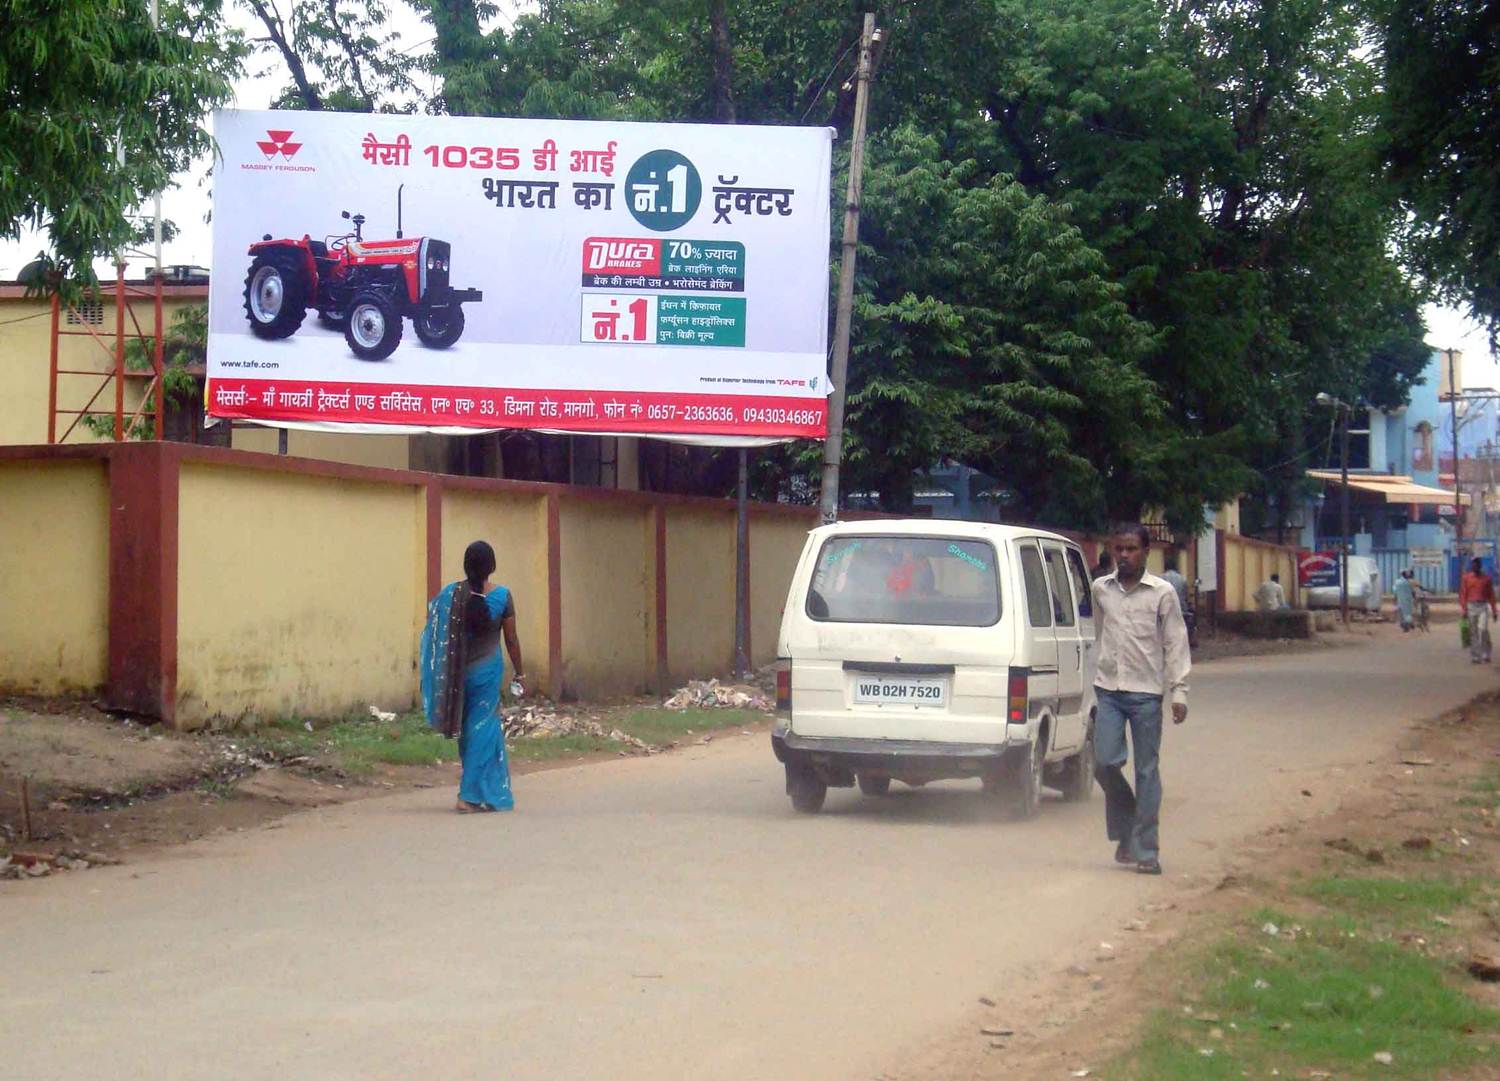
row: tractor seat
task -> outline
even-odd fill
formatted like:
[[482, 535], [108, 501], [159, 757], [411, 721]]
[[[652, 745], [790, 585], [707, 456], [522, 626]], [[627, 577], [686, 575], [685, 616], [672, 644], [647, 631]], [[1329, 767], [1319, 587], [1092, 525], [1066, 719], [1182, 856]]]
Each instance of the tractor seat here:
[[326, 244], [320, 241], [309, 240], [308, 244], [311, 254], [316, 258], [322, 259], [328, 257], [328, 250]]

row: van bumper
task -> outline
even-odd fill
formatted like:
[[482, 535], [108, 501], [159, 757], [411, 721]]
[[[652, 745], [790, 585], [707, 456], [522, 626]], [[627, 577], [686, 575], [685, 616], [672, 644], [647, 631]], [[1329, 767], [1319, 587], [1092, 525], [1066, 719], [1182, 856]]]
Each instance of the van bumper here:
[[788, 766], [809, 768], [823, 776], [831, 784], [853, 784], [853, 774], [861, 773], [932, 780], [983, 776], [1024, 762], [1029, 753], [1029, 743], [983, 744], [905, 740], [813, 737], [800, 736], [779, 725], [772, 732], [773, 751], [777, 759]]

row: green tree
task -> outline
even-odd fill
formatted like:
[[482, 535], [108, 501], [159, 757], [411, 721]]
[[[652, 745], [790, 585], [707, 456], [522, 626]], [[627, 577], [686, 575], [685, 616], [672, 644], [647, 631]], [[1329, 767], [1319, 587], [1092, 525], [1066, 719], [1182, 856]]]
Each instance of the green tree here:
[[419, 62], [410, 50], [401, 48], [399, 35], [388, 26], [392, 10], [383, 0], [285, 0], [240, 0], [264, 32], [251, 40], [259, 55], [280, 60], [289, 82], [271, 103], [272, 108], [365, 112], [410, 110], [416, 106], [416, 87], [413, 77]]
[[1467, 305], [1475, 317], [1489, 325], [1492, 336], [1500, 334], [1500, 21], [1494, 4], [1480, 0], [1383, 0], [1380, 6], [1384, 53], [1385, 107], [1382, 118], [1391, 173], [1418, 219], [1415, 240], [1421, 267], [1447, 300]]
[[46, 231], [52, 265], [61, 279], [92, 279], [92, 262], [129, 243], [137, 228], [131, 212], [212, 146], [202, 121], [208, 109], [227, 100], [241, 54], [236, 37], [224, 27], [218, 0], [165, 0], [160, 7], [160, 30], [152, 28], [146, 4], [111, 0], [0, 0], [0, 186], [0, 235], [15, 239], [25, 227]]

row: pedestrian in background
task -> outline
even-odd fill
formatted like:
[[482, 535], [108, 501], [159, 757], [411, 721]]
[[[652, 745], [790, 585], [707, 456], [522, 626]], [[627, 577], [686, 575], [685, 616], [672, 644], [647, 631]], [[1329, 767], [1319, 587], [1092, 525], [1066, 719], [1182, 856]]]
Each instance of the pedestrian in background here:
[[1409, 632], [1414, 625], [1415, 595], [1413, 573], [1410, 569], [1403, 569], [1392, 589], [1397, 609], [1398, 618], [1403, 632]]
[[421, 643], [421, 687], [428, 724], [450, 738], [458, 737], [462, 773], [456, 808], [461, 813], [509, 810], [514, 806], [500, 711], [505, 664], [499, 648], [503, 638], [517, 681], [524, 690], [524, 667], [516, 629], [514, 604], [509, 589], [488, 582], [497, 567], [494, 549], [485, 541], [475, 541], [464, 551], [464, 580], [447, 585], [431, 603]]
[[1469, 571], [1463, 575], [1460, 585], [1460, 601], [1461, 613], [1469, 620], [1469, 643], [1471, 663], [1489, 663], [1491, 659], [1491, 644], [1489, 626], [1491, 618], [1500, 617], [1500, 609], [1497, 604], [1493, 582], [1483, 569], [1482, 561], [1478, 558], [1471, 559]]
[[1274, 573], [1255, 590], [1254, 597], [1259, 612], [1266, 613], [1282, 610], [1289, 607], [1284, 590], [1280, 583], [1278, 573]]
[[[1092, 593], [1098, 626], [1099, 655], [1095, 685], [1098, 704], [1095, 728], [1095, 775], [1106, 796], [1106, 823], [1108, 838], [1117, 842], [1115, 862], [1135, 865], [1138, 873], [1161, 875], [1159, 856], [1159, 818], [1162, 789], [1159, 766], [1164, 696], [1170, 696], [1174, 724], [1186, 721], [1190, 663], [1187, 633], [1176, 592], [1167, 581], [1145, 571], [1150, 532], [1140, 524], [1119, 527], [1110, 541], [1116, 570], [1092, 583]], [[1127, 728], [1134, 759], [1135, 786], [1133, 790], [1121, 771], [1127, 759]]]
[[1101, 546], [1095, 566], [1091, 570], [1090, 574], [1091, 580], [1097, 580], [1111, 573], [1113, 568], [1110, 555], [1106, 547]]
[[1179, 606], [1185, 617], [1189, 609], [1187, 580], [1180, 570], [1179, 556], [1175, 553], [1169, 553], [1164, 561], [1164, 571], [1161, 577], [1172, 586], [1178, 596]]

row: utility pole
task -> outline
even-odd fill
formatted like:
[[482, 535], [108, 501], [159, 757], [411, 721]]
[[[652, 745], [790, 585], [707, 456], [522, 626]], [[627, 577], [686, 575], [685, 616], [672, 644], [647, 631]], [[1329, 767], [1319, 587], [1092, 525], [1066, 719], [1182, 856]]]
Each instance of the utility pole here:
[[1459, 431], [1457, 407], [1459, 397], [1457, 388], [1455, 354], [1456, 350], [1450, 348], [1443, 351], [1448, 360], [1449, 374], [1450, 423], [1452, 439], [1454, 493], [1455, 505], [1455, 554], [1463, 555], [1461, 548], [1464, 528], [1464, 511], [1461, 499], [1461, 490], [1459, 476]]
[[748, 450], [742, 447], [738, 451], [736, 557], [735, 674], [741, 676], [751, 671], [751, 665], [747, 645], [750, 610], [748, 591], [749, 566], [748, 489]]
[[844, 224], [832, 363], [828, 426], [822, 471], [820, 499], [822, 523], [827, 524], [837, 521], [849, 349], [855, 269], [863, 178], [863, 168], [869, 92], [876, 35], [873, 11], [864, 14], [856, 78], [856, 95]]
[[1340, 552], [1340, 599], [1341, 621], [1347, 631], [1349, 622], [1348, 595], [1348, 552], [1350, 544], [1350, 501], [1348, 471], [1349, 447], [1349, 417], [1350, 405], [1340, 401], [1341, 431], [1340, 448], [1341, 470], [1341, 530], [1342, 538]]

